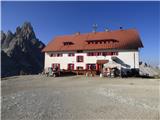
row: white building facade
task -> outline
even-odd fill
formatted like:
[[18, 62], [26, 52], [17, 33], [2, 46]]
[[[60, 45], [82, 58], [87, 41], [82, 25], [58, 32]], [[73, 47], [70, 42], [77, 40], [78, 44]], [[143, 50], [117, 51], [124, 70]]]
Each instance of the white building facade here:
[[121, 67], [121, 68], [128, 69], [139, 69], [139, 48], [143, 47], [143, 45], [140, 39], [139, 35], [137, 31], [133, 29], [128, 29], [130, 30], [120, 30], [108, 32], [91, 33], [85, 34], [81, 34], [62, 36], [57, 37], [50, 42], [44, 49], [43, 52], [45, 52], [45, 59], [44, 68], [53, 67], [53, 69], [56, 65], [59, 69], [64, 70], [86, 70], [90, 69], [91, 66], [94, 70], [98, 71], [102, 70], [104, 64], [110, 61], [114, 61], [122, 66]]
[[[45, 55], [45, 68], [51, 67], [55, 64], [59, 65], [60, 69], [64, 69], [67, 70], [69, 69], [69, 65], [72, 64], [73, 66], [73, 70], [77, 70], [79, 66], [80, 67], [83, 69], [87, 69], [87, 64], [94, 64], [96, 66], [98, 60], [104, 60], [111, 61], [113, 57], [116, 57], [123, 61], [126, 65], [127, 66], [123, 65], [125, 66], [122, 65], [122, 67], [130, 69], [137, 68], [135, 69], [139, 69], [139, 51], [137, 50], [121, 50], [113, 51], [119, 54], [113, 55], [103, 55], [104, 52], [110, 52], [112, 51], [104, 50], [98, 51], [83, 51], [83, 53], [77, 53], [73, 51], [65, 52], [46, 52]], [[99, 55], [88, 56], [88, 53], [98, 53], [103, 53]], [[83, 59], [80, 63], [78, 60], [78, 56], [82, 56], [82, 60]], [[61, 56], [56, 56], [58, 55], [53, 56], [53, 54], [61, 54]], [[73, 56], [69, 56], [70, 53], [74, 54]]]

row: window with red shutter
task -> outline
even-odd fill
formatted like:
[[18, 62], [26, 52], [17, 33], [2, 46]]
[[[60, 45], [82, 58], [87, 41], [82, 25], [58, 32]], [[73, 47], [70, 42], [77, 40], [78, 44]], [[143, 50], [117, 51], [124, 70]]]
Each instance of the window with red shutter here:
[[77, 66], [77, 70], [83, 70], [83, 67], [81, 66]]
[[68, 64], [68, 70], [74, 70], [74, 64]]
[[108, 52], [108, 55], [112, 55], [112, 52]]
[[83, 62], [83, 56], [77, 56], [77, 62]]
[[64, 55], [61, 53], [57, 53], [57, 57], [62, 57]]
[[73, 53], [68, 53], [68, 55], [69, 57], [74, 56], [76, 55]]
[[105, 52], [102, 53], [104, 57], [105, 56], [108, 54]]
[[60, 64], [58, 63], [54, 63], [53, 62], [52, 67], [54, 70], [57, 66], [59, 71], [60, 69]]
[[53, 54], [51, 52], [50, 57], [53, 57]]
[[118, 55], [118, 52], [112, 52], [112, 55]]
[[97, 53], [95, 52], [94, 51], [93, 56], [97, 56]]
[[52, 68], [54, 69], [54, 64], [52, 64]]
[[96, 64], [86, 64], [86, 69], [89, 70], [96, 70]]

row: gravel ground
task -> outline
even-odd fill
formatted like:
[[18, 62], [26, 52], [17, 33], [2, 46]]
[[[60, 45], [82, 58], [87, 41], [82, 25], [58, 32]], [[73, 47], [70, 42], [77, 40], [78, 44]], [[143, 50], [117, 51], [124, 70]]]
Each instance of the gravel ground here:
[[55, 78], [38, 75], [30, 75], [26, 76], [18, 76], [10, 77], [5, 79], [1, 81], [2, 95], [2, 101], [1, 114], [2, 120], [156, 120], [160, 119], [159, 114], [159, 108], [158, 110], [160, 100], [159, 93], [159, 86], [160, 80], [156, 79], [151, 79], [131, 78], [123, 79], [119, 78], [115, 79], [111, 79], [95, 77], [75, 76], [59, 77]]

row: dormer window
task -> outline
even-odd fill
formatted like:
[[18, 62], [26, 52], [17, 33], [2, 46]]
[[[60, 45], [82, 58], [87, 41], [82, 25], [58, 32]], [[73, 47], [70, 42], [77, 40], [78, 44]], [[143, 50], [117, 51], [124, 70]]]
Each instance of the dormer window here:
[[67, 42], [63, 42], [63, 44], [64, 46], [69, 45], [73, 45], [74, 43], [69, 41]]
[[113, 43], [120, 42], [118, 40], [112, 39], [106, 39], [104, 40], [89, 40], [85, 41], [89, 44], [91, 43], [94, 44], [100, 44]]

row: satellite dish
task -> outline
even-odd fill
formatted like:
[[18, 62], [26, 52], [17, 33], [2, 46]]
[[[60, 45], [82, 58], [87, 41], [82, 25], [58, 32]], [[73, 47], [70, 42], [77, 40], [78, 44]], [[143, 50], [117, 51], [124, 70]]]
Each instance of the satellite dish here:
[[120, 26], [120, 30], [123, 30], [123, 28], [124, 27]]

